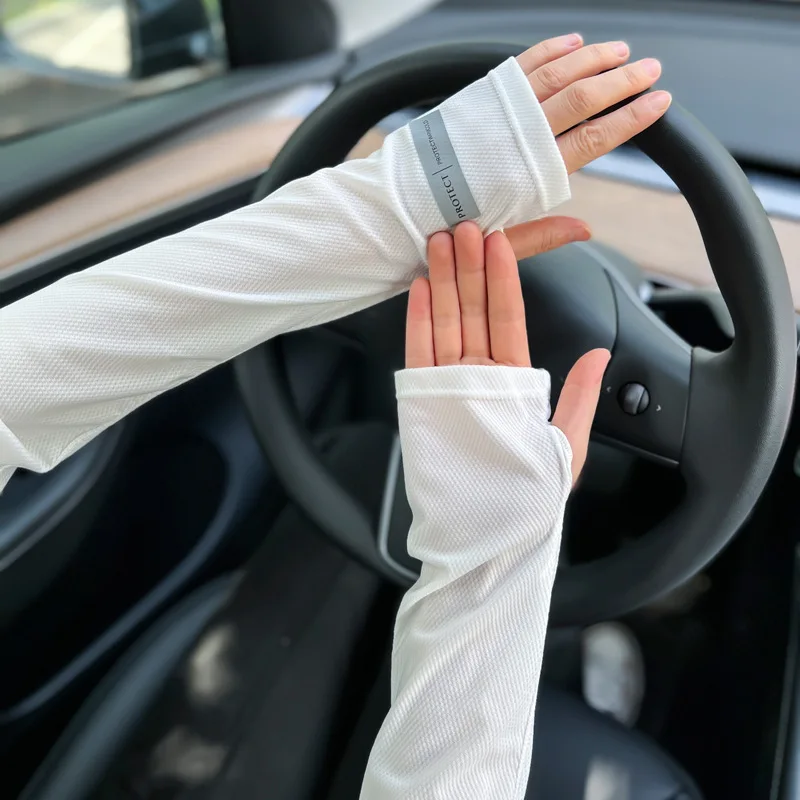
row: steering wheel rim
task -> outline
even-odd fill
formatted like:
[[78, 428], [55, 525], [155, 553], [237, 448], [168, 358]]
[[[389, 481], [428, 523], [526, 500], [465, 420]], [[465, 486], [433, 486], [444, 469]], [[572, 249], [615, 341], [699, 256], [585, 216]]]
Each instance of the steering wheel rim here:
[[[781, 449], [791, 412], [797, 352], [795, 317], [786, 270], [771, 225], [743, 172], [722, 145], [690, 114], [674, 104], [666, 116], [634, 140], [640, 149], [665, 170], [682, 192], [696, 217], [716, 280], [730, 312], [736, 333], [733, 345], [721, 354], [692, 349], [680, 461], [688, 489], [678, 508], [635, 543], [597, 561], [576, 565], [559, 572], [553, 594], [551, 620], [555, 625], [585, 624], [623, 614], [675, 588], [712, 560], [735, 535], [760, 497]], [[341, 161], [364, 132], [392, 112], [428, 100], [433, 85], [437, 96], [453, 94], [519, 50], [503, 43], [438, 46], [408, 54], [375, 67], [341, 86], [299, 127], [259, 183], [253, 198], [258, 200], [292, 180]], [[340, 488], [321, 462], [295, 410], [273, 341], [239, 356], [234, 368], [257, 437], [291, 497], [326, 534], [369, 567], [397, 582], [398, 576], [377, 553], [374, 528], [365, 511]]]

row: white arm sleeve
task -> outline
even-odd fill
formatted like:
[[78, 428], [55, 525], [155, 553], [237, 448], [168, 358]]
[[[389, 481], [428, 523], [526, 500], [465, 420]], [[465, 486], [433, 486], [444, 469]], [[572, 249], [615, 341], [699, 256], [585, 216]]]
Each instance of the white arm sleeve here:
[[564, 509], [571, 485], [571, 450], [563, 433], [549, 423], [549, 375], [541, 370], [493, 366], [454, 366], [409, 370], [396, 374], [400, 429], [407, 493], [414, 516], [407, 549], [423, 563], [420, 578], [404, 597], [397, 616], [392, 665], [391, 708], [373, 747], [361, 794], [362, 800], [519, 800], [525, 796], [530, 769], [534, 714], [553, 582], [557, 566]]
[[[427, 236], [445, 226], [407, 126], [391, 134], [381, 150], [369, 158], [321, 171], [286, 186], [261, 202], [132, 251], [62, 280], [0, 311], [0, 491], [16, 467], [45, 472], [144, 402], [276, 335], [343, 317], [405, 290], [422, 270]], [[566, 171], [548, 124], [522, 69], [513, 58], [442, 104], [439, 110], [479, 212], [476, 220], [484, 230], [494, 229], [540, 216], [570, 196]]]

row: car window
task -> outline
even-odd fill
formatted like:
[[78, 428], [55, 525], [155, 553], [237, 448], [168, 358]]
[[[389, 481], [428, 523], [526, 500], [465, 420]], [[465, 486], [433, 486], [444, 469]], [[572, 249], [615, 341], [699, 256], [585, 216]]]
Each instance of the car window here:
[[158, 93], [206, 78], [225, 69], [224, 35], [219, 0], [1, 0], [0, 5], [0, 141], [6, 141], [90, 115], [129, 100]]

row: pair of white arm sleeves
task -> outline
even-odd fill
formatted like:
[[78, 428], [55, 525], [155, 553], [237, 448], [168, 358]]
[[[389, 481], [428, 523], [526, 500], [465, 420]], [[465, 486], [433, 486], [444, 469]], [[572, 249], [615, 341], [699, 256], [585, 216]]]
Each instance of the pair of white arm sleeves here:
[[[424, 269], [427, 237], [463, 218], [473, 217], [485, 232], [540, 217], [570, 196], [566, 171], [552, 133], [526, 77], [515, 60], [511, 59], [416, 122], [392, 133], [378, 153], [293, 182], [262, 201], [74, 274], [0, 311], [0, 491], [17, 467], [46, 472], [141, 404], [276, 335], [330, 321], [402, 293]], [[393, 706], [376, 742], [364, 782], [361, 800], [522, 798], [527, 784], [535, 702], [564, 505], [570, 488], [570, 448], [562, 434], [548, 423], [549, 378], [532, 369], [461, 366], [403, 371], [397, 377], [406, 482], [414, 514], [408, 549], [424, 563], [421, 578], [404, 599], [397, 622], [392, 678]]]

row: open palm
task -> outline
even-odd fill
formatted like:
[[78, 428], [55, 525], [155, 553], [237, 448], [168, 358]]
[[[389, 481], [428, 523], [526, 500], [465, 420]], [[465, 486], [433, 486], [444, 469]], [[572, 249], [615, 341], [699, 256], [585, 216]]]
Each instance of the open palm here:
[[[441, 232], [431, 237], [428, 247], [429, 278], [418, 278], [410, 288], [406, 342], [406, 368], [420, 368], [461, 364], [498, 365], [531, 368], [522, 289], [514, 249], [503, 232], [494, 232], [485, 239], [475, 222], [465, 222], [456, 227], [453, 234]], [[567, 377], [552, 422], [564, 432], [573, 450], [573, 481], [577, 479], [585, 460], [591, 427], [599, 396], [603, 374], [610, 356], [607, 350], [594, 350], [580, 358]], [[584, 223], [567, 217], [554, 217], [535, 222], [529, 233], [529, 243], [535, 254], [572, 241], [589, 238], [589, 233]]]

